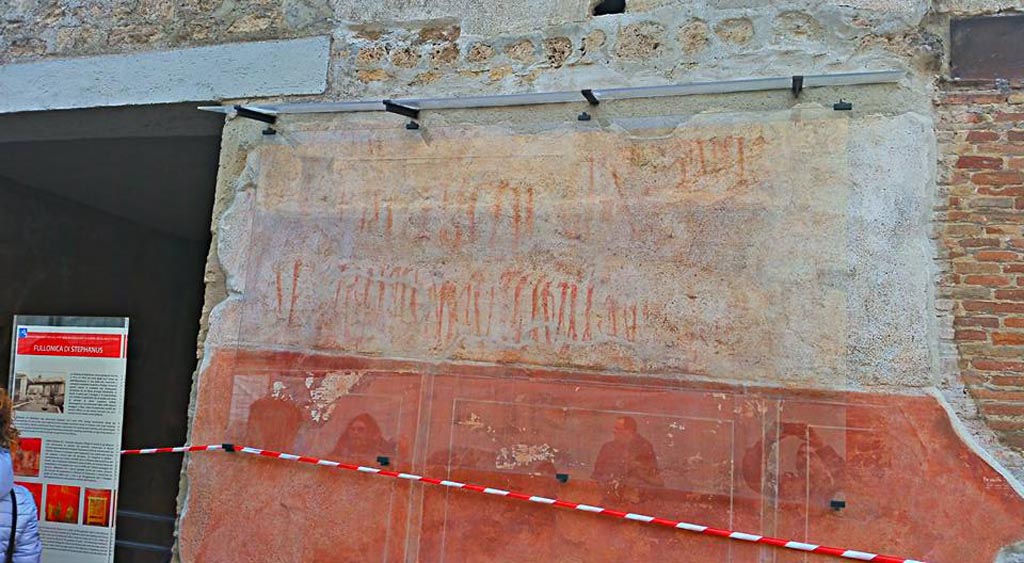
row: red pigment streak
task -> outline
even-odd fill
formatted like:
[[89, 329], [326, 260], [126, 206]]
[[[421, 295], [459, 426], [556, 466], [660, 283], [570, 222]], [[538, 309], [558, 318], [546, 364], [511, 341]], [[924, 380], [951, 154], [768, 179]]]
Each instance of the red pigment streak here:
[[610, 297], [606, 299], [606, 306], [610, 312], [611, 334], [613, 337], [617, 336], [617, 317], [616, 313], [617, 305], [613, 299]]
[[302, 264], [302, 260], [297, 260], [293, 267], [293, 277], [291, 291], [290, 307], [288, 319], [288, 324], [292, 326], [294, 319], [295, 305], [297, 300], [298, 292], [298, 283], [299, 275]]
[[530, 332], [532, 338], [535, 342], [538, 341], [538, 330], [536, 326], [536, 321], [538, 309], [538, 290], [541, 282], [539, 280], [534, 286], [532, 290], [531, 315], [531, 324], [533, 327]]
[[282, 310], [283, 301], [282, 290], [282, 285], [281, 272], [275, 270], [276, 284], [277, 313], [280, 314]]
[[515, 239], [518, 240], [520, 236], [520, 228], [522, 219], [521, 200], [520, 191], [518, 187], [513, 189], [513, 231]]
[[362, 289], [362, 301], [361, 305], [367, 308], [370, 304], [370, 288], [373, 287], [374, 280], [370, 278], [374, 276], [374, 269], [370, 268], [367, 272], [367, 282]]
[[549, 310], [549, 301], [554, 301], [550, 291], [551, 283], [549, 280], [545, 285], [542, 294], [542, 300], [545, 336], [545, 340], [547, 344], [551, 344], [550, 323], [551, 318]]
[[593, 285], [588, 286], [585, 310], [585, 326], [583, 336], [583, 340], [586, 341], [590, 340], [592, 336], [591, 334], [590, 319], [592, 305], [593, 289]]
[[576, 321], [576, 302], [578, 289], [575, 283], [571, 285], [571, 299], [570, 304], [569, 325], [568, 332], [572, 340], [577, 340]]
[[478, 337], [481, 333], [479, 300], [480, 298], [479, 289], [474, 289], [473, 296], [474, 324], [475, 322], [475, 333]]
[[534, 188], [531, 186], [527, 188], [526, 220], [526, 227], [528, 232], [532, 231], [534, 223]]
[[740, 137], [736, 139], [737, 143], [737, 160], [739, 180], [741, 182], [745, 182], [746, 178], [745, 167], [745, 138]]
[[558, 312], [558, 318], [556, 328], [556, 334], [561, 334], [561, 331], [564, 317], [566, 296], [567, 296], [568, 284], [563, 281], [559, 286], [561, 290], [559, 307]]

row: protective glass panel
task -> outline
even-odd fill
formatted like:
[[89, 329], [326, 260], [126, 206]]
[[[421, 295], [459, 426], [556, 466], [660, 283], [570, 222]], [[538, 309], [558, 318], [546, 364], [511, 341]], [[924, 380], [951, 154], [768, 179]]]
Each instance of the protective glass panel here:
[[[896, 269], [904, 248], [916, 249], [908, 230], [862, 211], [871, 198], [903, 197], [877, 180], [896, 173], [857, 161], [868, 173], [853, 172], [849, 154], [885, 150], [877, 123], [856, 125], [829, 112], [796, 111], [647, 121], [512, 130], [496, 127], [433, 127], [413, 132], [371, 120], [318, 131], [288, 133], [253, 152], [234, 204], [222, 223], [220, 257], [229, 275], [230, 298], [215, 311], [193, 427], [194, 443], [223, 441], [446, 479], [759, 535], [937, 560], [969, 560], [1016, 539], [1024, 510], [1004, 480], [959, 441], [938, 404], [929, 398], [813, 391], [876, 381], [882, 373], [912, 379], [929, 370], [929, 352], [920, 337], [927, 296], [917, 291], [917, 273]], [[190, 458], [190, 498], [180, 537], [185, 560], [619, 561], [661, 558], [745, 562], [821, 560], [819, 556], [409, 481], [236, 454], [208, 454]], [[970, 546], [941, 540], [935, 506], [948, 507], [949, 526], [962, 515], [999, 516]], [[885, 126], [912, 128], [910, 121], [891, 120]]]

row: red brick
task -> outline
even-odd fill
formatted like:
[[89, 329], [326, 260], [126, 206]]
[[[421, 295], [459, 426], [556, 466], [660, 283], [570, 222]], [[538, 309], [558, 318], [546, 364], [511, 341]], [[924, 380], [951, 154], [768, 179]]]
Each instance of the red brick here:
[[987, 341], [988, 336], [986, 332], [977, 330], [956, 330], [954, 337], [957, 341]]
[[1007, 161], [1007, 168], [1019, 170], [1024, 168], [1024, 158], [1012, 158]]
[[1018, 289], [1001, 289], [995, 291], [995, 298], [1000, 300], [1019, 301], [1024, 301], [1024, 290]]
[[954, 262], [953, 267], [955, 272], [963, 274], [996, 274], [1004, 271], [1007, 266], [1000, 267], [998, 264], [988, 263], [966, 262]]
[[[984, 232], [981, 226], [975, 225], [968, 225], [957, 224], [953, 225], [947, 225], [945, 228], [945, 235], [952, 237], [959, 237], [976, 236], [980, 235]], [[965, 219], [970, 218], [969, 214]]]
[[1007, 185], [1020, 184], [1024, 183], [1024, 174], [1018, 171], [1002, 171], [998, 172], [982, 172], [976, 173], [971, 176], [971, 181], [976, 184], [981, 185]]
[[992, 154], [1013, 155], [1020, 155], [1024, 154], [1024, 144], [1011, 144], [1003, 143], [1001, 144], [986, 144], [978, 145], [977, 150], [982, 153]]
[[1000, 433], [999, 438], [1000, 442], [1005, 445], [1019, 450], [1024, 448], [1024, 433]]
[[995, 390], [984, 388], [972, 388], [971, 393], [976, 398], [982, 400], [1019, 401], [1024, 402], [1024, 390], [1020, 391], [1006, 390], [1001, 389]]
[[982, 195], [1005, 196], [1024, 196], [1024, 186], [995, 187], [983, 186], [977, 189], [977, 194]]
[[995, 303], [993, 307], [993, 312], [1000, 313], [1024, 313], [1024, 303]]
[[998, 345], [1017, 346], [1024, 345], [1024, 333], [1011, 333], [997, 332], [992, 334], [993, 342]]
[[1001, 251], [983, 250], [985, 251], [980, 251], [974, 256], [978, 261], [987, 262], [1004, 262], [1017, 261], [1021, 258], [1018, 253], [1010, 251]]
[[1002, 271], [1006, 273], [1024, 273], [1024, 264], [1007, 264], [1002, 267]]
[[983, 400], [988, 399], [1006, 401], [1024, 401], [1024, 391], [1009, 391], [1005, 389], [986, 389], [983, 387], [977, 387], [971, 390], [971, 394], [977, 399]]
[[994, 431], [1001, 432], [1015, 432], [1024, 431], [1024, 419], [1018, 420], [994, 420], [990, 419], [986, 421], [986, 425]]
[[995, 317], [958, 317], [954, 319], [954, 326], [963, 327], [979, 327], [998, 328], [999, 324], [999, 319]]
[[957, 241], [962, 247], [974, 248], [983, 247], [999, 247], [1001, 243], [1000, 239], [988, 238], [970, 238]]
[[1020, 375], [993, 375], [987, 378], [990, 384], [997, 387], [1024, 387], [1024, 376]]
[[1003, 324], [1008, 328], [1024, 328], [1024, 318], [1020, 317], [1009, 317], [1004, 319]]
[[956, 164], [957, 168], [992, 169], [998, 169], [1002, 168], [1003, 162], [1002, 158], [985, 156], [960, 156]]
[[985, 234], [1009, 234], [1006, 228], [1002, 227], [993, 226], [985, 227]]
[[987, 383], [990, 378], [985, 376], [980, 375], [974, 372], [968, 373], [964, 373], [962, 372], [960, 377], [963, 383], [968, 386], [979, 386]]
[[986, 121], [986, 116], [980, 112], [972, 111], [956, 113], [944, 116], [943, 121], [948, 123], [967, 124], [978, 124]]
[[994, 120], [998, 122], [1020, 121], [1024, 121], [1024, 113], [1004, 112], [1000, 112], [995, 115]]
[[1007, 137], [1009, 141], [1014, 142], [1024, 142], [1024, 130], [1012, 130], [1007, 132]]
[[998, 132], [990, 131], [970, 131], [967, 136], [967, 141], [971, 143], [976, 143], [998, 141], [1000, 136]]
[[1024, 372], [1024, 362], [1016, 362], [996, 360], [975, 359], [971, 361], [971, 365], [976, 369], [984, 371], [1005, 371]]
[[1024, 403], [986, 402], [978, 403], [982, 412], [987, 415], [1004, 416], [1019, 416], [1024, 415]]
[[1009, 285], [1009, 277], [1005, 276], [989, 275], [968, 275], [963, 278], [963, 282], [969, 285], [979, 285], [996, 287]]

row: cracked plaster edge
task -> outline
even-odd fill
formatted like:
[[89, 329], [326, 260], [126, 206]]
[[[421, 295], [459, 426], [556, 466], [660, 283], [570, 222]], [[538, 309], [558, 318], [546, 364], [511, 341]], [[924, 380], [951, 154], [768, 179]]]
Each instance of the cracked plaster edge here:
[[[936, 400], [945, 412], [954, 432], [964, 445], [972, 452], [987, 463], [990, 467], [1003, 477], [1020, 498], [1024, 500], [1024, 485], [1018, 477], [1015, 471], [1012, 471], [992, 454], [989, 447], [982, 443], [978, 438], [983, 437], [994, 443], [996, 439], [993, 431], [983, 424], [967, 424], [957, 412], [957, 408], [949, 401], [945, 393], [937, 387], [925, 388], [927, 394]], [[1024, 466], [1024, 456], [1005, 448], [1002, 453], [1015, 462], [1020, 461]]]

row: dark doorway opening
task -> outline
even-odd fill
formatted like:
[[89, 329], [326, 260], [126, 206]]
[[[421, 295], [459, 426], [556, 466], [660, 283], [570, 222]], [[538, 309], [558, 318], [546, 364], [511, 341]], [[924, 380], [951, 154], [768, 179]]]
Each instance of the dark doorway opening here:
[[621, 14], [625, 12], [626, 4], [626, 0], [602, 0], [593, 6], [593, 15], [598, 16], [616, 14]]
[[[131, 321], [123, 441], [125, 449], [182, 444], [186, 438], [188, 405], [196, 359], [196, 344], [204, 290], [204, 269], [210, 242], [210, 222], [223, 118], [197, 111], [195, 104], [9, 114], [0, 116], [0, 364], [8, 367], [13, 314], [127, 316]], [[180, 455], [129, 457], [122, 460], [117, 526], [117, 562], [168, 562], [172, 543], [181, 463]]]

